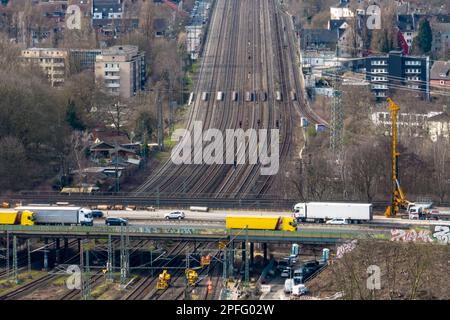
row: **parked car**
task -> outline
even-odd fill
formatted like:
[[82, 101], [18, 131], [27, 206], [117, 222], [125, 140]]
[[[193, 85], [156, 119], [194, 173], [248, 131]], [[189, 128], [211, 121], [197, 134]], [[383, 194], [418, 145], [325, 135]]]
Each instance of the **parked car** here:
[[92, 217], [95, 218], [102, 218], [104, 215], [104, 213], [100, 210], [92, 210]]
[[288, 267], [284, 269], [281, 273], [281, 277], [285, 278], [289, 278], [291, 277], [292, 269], [291, 267]]
[[292, 288], [292, 294], [295, 296], [299, 296], [310, 293], [309, 292], [309, 289], [303, 284], [297, 284], [299, 285], [294, 285]]
[[176, 219], [180, 220], [185, 218], [185, 213], [181, 211], [174, 211], [176, 212], [171, 212], [165, 215], [165, 219], [169, 220], [172, 219]]
[[296, 259], [295, 259], [291, 257], [285, 257], [278, 261], [277, 268], [277, 270], [281, 272], [287, 268], [287, 267], [291, 267], [296, 263]]
[[349, 224], [348, 220], [344, 218], [334, 218], [332, 219], [327, 221], [326, 224], [337, 225], [345, 225]]
[[128, 224], [128, 219], [117, 217], [110, 217], [105, 220], [105, 224], [109, 226], [127, 226]]

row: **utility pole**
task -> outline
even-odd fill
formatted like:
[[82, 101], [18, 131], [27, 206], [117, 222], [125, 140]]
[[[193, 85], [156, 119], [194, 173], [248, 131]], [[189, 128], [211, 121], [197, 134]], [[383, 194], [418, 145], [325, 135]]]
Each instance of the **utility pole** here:
[[115, 146], [115, 189], [116, 193], [118, 193], [120, 189], [119, 173], [118, 170], [118, 145], [116, 141]]
[[28, 266], [28, 278], [31, 279], [32, 279], [31, 268], [31, 250], [30, 239], [27, 239], [27, 250]]
[[332, 152], [340, 158], [341, 148], [342, 150], [343, 128], [343, 109], [341, 99], [342, 92], [339, 89], [337, 74], [338, 62], [338, 46], [336, 46], [336, 57], [335, 74], [333, 82], [333, 93], [331, 109], [331, 116], [330, 145]]
[[222, 296], [222, 300], [226, 300], [227, 299], [228, 289], [227, 285], [228, 281], [227, 280], [228, 276], [227, 269], [227, 259], [228, 249], [226, 245], [225, 248], [223, 250], [223, 276], [222, 274], [223, 280], [223, 285]]
[[9, 277], [10, 267], [10, 254], [9, 233], [7, 230], [6, 235], [6, 268], [7, 274]]
[[245, 283], [248, 287], [249, 283], [249, 258], [248, 249], [249, 245], [248, 240], [248, 226], [246, 226], [246, 228], [245, 233], [246, 231], [245, 240]]
[[89, 249], [87, 245], [85, 252], [86, 257], [85, 266], [85, 287], [83, 299], [86, 300], [90, 300], [91, 296], [91, 292], [90, 275], [89, 256]]
[[157, 99], [157, 108], [158, 128], [158, 146], [160, 151], [164, 151], [164, 137], [163, 118], [163, 112], [161, 99], [159, 89], [156, 92], [157, 96], [156, 101]]
[[112, 256], [113, 258], [112, 251], [112, 239], [111, 234], [108, 234], [108, 252], [107, 271], [107, 280], [111, 282], [113, 281], [113, 261]]
[[17, 251], [17, 237], [15, 234], [13, 237], [13, 271], [15, 283], [18, 284], [20, 283], [18, 275], [18, 270]]

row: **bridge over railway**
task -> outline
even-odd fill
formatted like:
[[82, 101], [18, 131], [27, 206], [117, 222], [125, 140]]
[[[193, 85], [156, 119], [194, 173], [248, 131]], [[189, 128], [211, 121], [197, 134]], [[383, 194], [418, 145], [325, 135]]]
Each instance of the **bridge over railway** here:
[[[22, 238], [59, 238], [100, 239], [110, 237], [119, 237], [123, 235], [135, 239], [140, 239], [186, 241], [204, 241], [211, 242], [231, 240], [236, 241], [246, 241], [265, 243], [293, 243], [291, 242], [310, 244], [340, 243], [356, 239], [369, 239], [390, 240], [392, 236], [390, 229], [348, 228], [336, 228], [314, 227], [302, 228], [296, 232], [260, 230], [229, 230], [219, 227], [197, 227], [163, 226], [151, 225], [153, 226], [133, 226], [119, 227], [97, 226], [90, 227], [82, 226], [0, 226], [0, 237], [8, 235], [12, 236], [15, 235]], [[429, 231], [426, 233], [431, 235], [432, 230], [428, 227], [423, 229]]]

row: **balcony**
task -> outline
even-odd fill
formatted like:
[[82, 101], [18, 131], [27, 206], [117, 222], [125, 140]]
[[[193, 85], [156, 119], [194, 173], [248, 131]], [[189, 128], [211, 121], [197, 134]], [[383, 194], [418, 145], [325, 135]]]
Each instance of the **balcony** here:
[[118, 88], [120, 87], [120, 83], [107, 83], [104, 85], [108, 88]]
[[405, 72], [405, 74], [421, 74], [421, 70], [419, 69], [406, 69]]
[[115, 67], [107, 66], [109, 67], [105, 67], [104, 70], [106, 72], [120, 72], [120, 68], [119, 67]]
[[120, 78], [120, 75], [105, 75], [104, 78], [106, 80], [120, 80], [121, 76]]
[[372, 89], [379, 90], [388, 90], [388, 86], [386, 85], [382, 85], [374, 84], [373, 86], [372, 84]]

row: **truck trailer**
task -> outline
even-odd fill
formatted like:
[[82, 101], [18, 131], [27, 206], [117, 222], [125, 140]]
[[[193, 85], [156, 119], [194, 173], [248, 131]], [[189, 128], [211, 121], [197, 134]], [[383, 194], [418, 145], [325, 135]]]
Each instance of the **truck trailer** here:
[[250, 230], [270, 230], [277, 231], [275, 230], [288, 231], [297, 231], [297, 225], [294, 219], [290, 217], [272, 216], [231, 216], [226, 216], [226, 229], [238, 229], [242, 230], [247, 228]]
[[425, 218], [428, 220], [450, 220], [450, 208], [440, 207], [436, 207], [434, 208], [426, 208], [422, 211], [424, 211]]
[[0, 225], [17, 225], [30, 226], [34, 225], [34, 215], [32, 212], [25, 210], [26, 211], [8, 210], [0, 210]]
[[372, 204], [360, 203], [348, 203], [314, 202], [307, 203], [297, 203], [292, 210], [294, 211], [293, 215], [297, 222], [318, 222], [322, 223], [328, 220], [336, 218], [342, 218], [346, 219], [351, 223], [358, 223], [370, 221], [373, 219]]
[[34, 220], [35, 224], [40, 225], [83, 225], [92, 226], [93, 224], [92, 210], [84, 208], [67, 206], [63, 207], [55, 206], [21, 206], [14, 209], [20, 212], [30, 211], [34, 213]]

